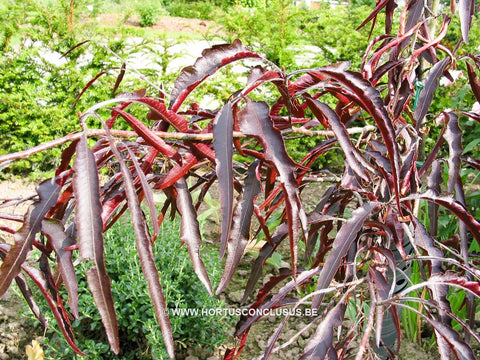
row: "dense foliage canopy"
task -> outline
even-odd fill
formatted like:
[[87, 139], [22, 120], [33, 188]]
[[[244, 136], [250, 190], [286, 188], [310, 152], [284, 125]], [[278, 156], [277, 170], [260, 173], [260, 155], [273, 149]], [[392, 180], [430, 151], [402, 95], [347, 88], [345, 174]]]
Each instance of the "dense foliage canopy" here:
[[[4, 294], [15, 279], [35, 313], [37, 308], [23, 278], [26, 274], [40, 288], [72, 349], [81, 354], [70, 328], [70, 316], [78, 316], [78, 289], [73, 252], [87, 264], [86, 276], [113, 352], [121, 352], [116, 313], [104, 250], [104, 233], [129, 209], [135, 234], [138, 256], [170, 358], [175, 356], [175, 347], [160, 279], [163, 271], [155, 266], [153, 245], [165, 216], [181, 216], [179, 241], [186, 243], [197, 278], [212, 296], [224, 292], [233, 277], [248, 243], [261, 235], [264, 239], [245, 288], [244, 303], [256, 293], [248, 308], [262, 310], [238, 321], [235, 335], [239, 342], [225, 353], [225, 360], [239, 357], [250, 330], [266, 310], [307, 305], [319, 312], [310, 325], [316, 327], [300, 359], [348, 358], [354, 349], [358, 359], [375, 354], [384, 357], [397, 353], [401, 337], [400, 316], [405, 309], [417, 315], [432, 329], [441, 358], [475, 359], [471, 343], [480, 341], [474, 325], [480, 293], [478, 260], [480, 224], [472, 182], [480, 170], [480, 161], [464, 152], [465, 124], [478, 130], [480, 93], [480, 54], [459, 52], [463, 43], [467, 43], [476, 7], [474, 0], [459, 0], [458, 9], [461, 37], [445, 42], [452, 16], [447, 8], [443, 15], [422, 0], [412, 0], [400, 9], [394, 0], [379, 1], [360, 27], [374, 24], [380, 13], [386, 14], [382, 34], [372, 38], [356, 71], [348, 61], [289, 72], [238, 40], [206, 49], [193, 65], [182, 69], [169, 95], [137, 88], [93, 105], [78, 116], [82, 130], [28, 151], [0, 156], [0, 163], [24, 158], [46, 148], [68, 142], [54, 176], [38, 185], [37, 195], [17, 231], [5, 227], [2, 231], [14, 233], [14, 244], [1, 243], [0, 294]], [[199, 228], [198, 211], [203, 199], [218, 184], [222, 220], [218, 240], [224, 268], [219, 285], [214, 289], [199, 250], [205, 245]], [[222, 68], [238, 62], [249, 64], [245, 83], [217, 109], [203, 108], [195, 102], [188, 102], [193, 91], [202, 87]], [[439, 108], [435, 97], [443, 80], [460, 83], [477, 103], [466, 109]], [[317, 158], [332, 151], [340, 151], [345, 163], [326, 188], [318, 185], [325, 172], [314, 167]], [[260, 282], [265, 261], [284, 248], [289, 255], [289, 269]], [[315, 145], [304, 148], [301, 161], [293, 161], [284, 143], [292, 136], [315, 138]], [[269, 335], [264, 358], [281, 349], [275, 345], [290, 315]], [[162, 190], [166, 197], [158, 210], [153, 200], [153, 190]], [[33, 247], [41, 252], [37, 267], [26, 261]], [[467, 77], [455, 79], [452, 72], [463, 63]], [[115, 95], [126, 70], [122, 67], [113, 90]], [[456, 307], [452, 299], [463, 292], [464, 302]], [[54, 264], [58, 269], [62, 285], [52, 276]], [[200, 196], [194, 202], [191, 192], [200, 188]], [[445, 232], [445, 213], [450, 224]], [[109, 177], [101, 183], [100, 174]], [[413, 271], [420, 276], [414, 282]]]

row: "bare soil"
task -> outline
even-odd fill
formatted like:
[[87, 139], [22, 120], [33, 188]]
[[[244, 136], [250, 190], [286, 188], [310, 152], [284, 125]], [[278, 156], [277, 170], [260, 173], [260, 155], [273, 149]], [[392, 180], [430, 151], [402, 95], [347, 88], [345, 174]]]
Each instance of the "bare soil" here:
[[[156, 24], [147, 28], [154, 30], [168, 32], [179, 33], [198, 34], [204, 36], [208, 35], [221, 34], [221, 28], [217, 23], [213, 21], [179, 17], [161, 16]], [[119, 26], [140, 27], [140, 19], [136, 16], [131, 16], [126, 19], [122, 19], [122, 14], [101, 14], [96, 20], [101, 24], [108, 26]]]
[[[9, 359], [25, 359], [25, 346], [30, 343], [33, 339], [39, 338], [41, 334], [35, 335], [32, 331], [26, 324], [25, 320], [21, 315], [23, 306], [23, 301], [10, 289], [0, 300], [0, 360]], [[23, 202], [15, 200], [9, 203], [10, 206], [2, 206], [4, 199], [18, 199], [25, 198], [35, 194], [35, 184], [18, 181], [2, 181], [0, 184], [0, 213], [15, 217], [22, 217], [26, 212], [31, 201]], [[8, 228], [16, 230], [20, 227], [20, 223], [13, 221], [0, 219], [0, 227]], [[0, 242], [13, 243], [13, 236], [9, 235], [2, 231]]]

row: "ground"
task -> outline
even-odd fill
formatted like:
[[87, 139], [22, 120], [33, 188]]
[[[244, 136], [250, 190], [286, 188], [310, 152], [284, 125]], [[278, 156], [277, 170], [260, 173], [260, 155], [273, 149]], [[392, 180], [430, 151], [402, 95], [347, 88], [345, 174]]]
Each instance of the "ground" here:
[[[10, 289], [0, 300], [0, 360], [9, 359], [25, 359], [25, 347], [34, 338], [25, 325], [25, 321], [21, 316], [21, 311], [23, 304], [19, 297], [14, 294]], [[0, 181], [0, 205], [2, 199], [9, 198], [17, 198], [26, 197], [35, 194], [34, 184], [18, 180], [16, 181]], [[21, 216], [28, 209], [28, 204], [23, 203], [19, 203], [14, 206], [7, 208], [0, 208], [0, 213], [7, 213], [10, 215]], [[19, 224], [11, 221], [0, 220], [0, 227], [8, 227], [17, 229]], [[10, 242], [14, 239], [11, 237], [1, 239]], [[2, 236], [6, 233], [2, 232]]]
[[[177, 17], [161, 16], [155, 25], [149, 27], [150, 29], [168, 32], [179, 33], [187, 33], [204, 35], [218, 33], [220, 32], [220, 28], [214, 21]], [[108, 26], [114, 26], [118, 25], [122, 15], [116, 14], [102, 14], [97, 19], [98, 23]], [[138, 17], [132, 16], [125, 21], [123, 26], [140, 27]]]

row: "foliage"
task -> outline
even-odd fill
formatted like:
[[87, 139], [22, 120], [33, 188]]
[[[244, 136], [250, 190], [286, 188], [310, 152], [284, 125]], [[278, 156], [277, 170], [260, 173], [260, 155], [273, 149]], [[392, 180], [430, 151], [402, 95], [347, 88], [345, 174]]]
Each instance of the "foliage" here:
[[[305, 63], [301, 65], [295, 57], [301, 48], [305, 49], [306, 45], [316, 47], [312, 54], [303, 54], [313, 60], [315, 64], [322, 64], [340, 61], [351, 61], [353, 69], [359, 69], [364, 51], [369, 42], [369, 28], [363, 28], [356, 31], [350, 31], [360, 25], [369, 14], [370, 7], [353, 4], [333, 7], [327, 3], [319, 3], [319, 9], [308, 9], [292, 5], [292, 1], [276, 0], [268, 1], [268, 6], [263, 2], [253, 8], [239, 4], [230, 8], [225, 17], [219, 19], [228, 35], [226, 39], [231, 42], [237, 37], [242, 39], [248, 47], [264, 54], [269, 59], [288, 68], [305, 67]], [[384, 23], [383, 17], [379, 16], [377, 20], [379, 27]], [[377, 27], [371, 35], [373, 37], [381, 33]], [[349, 32], [349, 36], [344, 35]]]
[[161, 13], [161, 8], [157, 2], [149, 1], [151, 2], [143, 2], [137, 6], [137, 10], [140, 16], [140, 27], [149, 27], [155, 25], [159, 16]]
[[170, 16], [174, 16], [188, 18], [193, 18], [205, 20], [217, 20], [218, 12], [218, 7], [211, 1], [198, 1], [178, 0], [176, 1], [169, 1], [165, 3], [165, 8], [168, 12]]
[[[350, 4], [346, 6], [337, 6], [332, 8], [328, 3], [320, 3], [320, 8], [314, 11], [309, 11], [307, 15], [303, 17], [302, 22], [299, 26], [301, 31], [301, 35], [305, 38], [309, 44], [316, 46], [321, 50], [318, 56], [317, 62], [321, 64], [337, 62], [338, 61], [351, 61], [353, 69], [359, 70], [364, 52], [368, 45], [370, 40], [381, 33], [381, 27], [384, 23], [384, 17], [380, 15], [377, 19], [379, 26], [375, 28], [372, 34], [369, 34], [370, 28], [366, 27], [353, 31], [350, 30], [357, 28], [369, 14], [371, 8], [364, 5]], [[344, 35], [348, 31], [348, 36]]]
[[[123, 344], [129, 345], [122, 349], [121, 359], [161, 359], [167, 357], [161, 332], [156, 322], [148, 291], [148, 286], [141, 274], [142, 270], [137, 256], [132, 225], [126, 218], [116, 223], [105, 236], [105, 261], [108, 265], [115, 302], [128, 305], [118, 312], [119, 335]], [[209, 296], [202, 285], [195, 281], [195, 276], [186, 248], [181, 246], [177, 236], [180, 224], [176, 221], [165, 221], [162, 225], [154, 249], [155, 264], [161, 271], [161, 282], [167, 301], [166, 305], [170, 312], [171, 325], [174, 332], [174, 338], [177, 348], [200, 346], [211, 349], [223, 343], [228, 332], [228, 322], [220, 316], [175, 316], [173, 311], [177, 309], [218, 309], [224, 306], [221, 301]], [[87, 264], [82, 264], [76, 268], [76, 274], [79, 284], [79, 306], [81, 310], [80, 316], [72, 323], [72, 327], [77, 335], [76, 340], [78, 345], [91, 359], [118, 359], [110, 350], [102, 329], [101, 319], [94, 305], [94, 300], [88, 290], [86, 275]], [[75, 354], [64, 341], [57, 329], [46, 332], [45, 347], [46, 357], [57, 359], [72, 359]], [[218, 282], [221, 274], [216, 266], [218, 254], [213, 248], [202, 253], [213, 282]], [[37, 300], [41, 294], [35, 293]]]
[[[66, 28], [65, 21], [55, 9], [42, 2], [26, 2], [26, 10], [17, 2], [8, 2], [5, 11], [12, 18], [7, 22], [0, 24], [0, 40], [2, 51], [0, 58], [0, 87], [4, 90], [0, 99], [0, 154], [28, 149], [38, 144], [52, 140], [75, 130], [78, 122], [76, 112], [88, 103], [106, 100], [111, 96], [113, 86], [124, 62], [133, 54], [145, 51], [155, 57], [152, 63], [159, 68], [164, 79], [168, 79], [166, 72], [167, 67], [174, 55], [169, 52], [171, 45], [165, 36], [158, 36], [155, 41], [127, 44], [119, 33], [105, 44], [100, 35], [68, 52], [77, 42], [77, 38], [88, 32], [77, 24], [73, 33]], [[51, 172], [59, 163], [61, 149], [54, 149], [12, 165], [3, 171], [2, 178], [10, 175], [35, 176], [42, 172]], [[74, 101], [89, 81], [99, 74], [103, 75], [89, 88], [88, 97]], [[128, 68], [124, 77], [125, 83], [129, 82], [129, 86], [134, 86], [140, 82], [134, 71]], [[157, 69], [144, 69], [145, 75], [157, 74]]]
[[[155, 265], [153, 241], [160, 235], [160, 224], [168, 215], [181, 215], [180, 240], [185, 242], [198, 283], [211, 294], [221, 294], [231, 281], [249, 241], [261, 233], [266, 240], [251, 268], [243, 299], [244, 303], [257, 293], [249, 307], [260, 311], [240, 319], [234, 334], [238, 340], [225, 354], [225, 360], [239, 357], [250, 330], [268, 310], [307, 303], [321, 314], [310, 325], [318, 329], [307, 341], [301, 359], [346, 358], [356, 349], [357, 359], [377, 356], [385, 358], [397, 352], [401, 337], [401, 310], [413, 311], [432, 330], [441, 359], [475, 359], [472, 343], [480, 340], [474, 328], [480, 294], [478, 260], [480, 229], [478, 198], [468, 181], [478, 178], [480, 159], [462, 154], [463, 124], [469, 118], [478, 128], [479, 112], [444, 108], [434, 111], [432, 106], [440, 78], [465, 83], [477, 102], [480, 98], [480, 54], [459, 55], [444, 41], [451, 20], [447, 14], [436, 17], [438, 27], [425, 26], [433, 10], [421, 1], [408, 2], [406, 7], [397, 9], [395, 1], [380, 1], [360, 26], [376, 21], [378, 13], [385, 12], [384, 34], [373, 38], [363, 56], [360, 71], [351, 71], [348, 61], [289, 73], [238, 40], [205, 50], [193, 65], [182, 70], [168, 96], [139, 89], [96, 104], [80, 115], [81, 132], [64, 137], [62, 141], [69, 143], [55, 177], [39, 184], [36, 200], [26, 215], [12, 245], [0, 244], [3, 261], [0, 271], [0, 295], [6, 291], [14, 279], [22, 284], [21, 272], [33, 279], [43, 294], [70, 346], [79, 354], [67, 314], [78, 318], [78, 286], [72, 254], [78, 255], [85, 267], [88, 286], [98, 309], [111, 350], [119, 354], [121, 346], [116, 305], [121, 312], [125, 305], [116, 303], [103, 235], [129, 208], [135, 235], [137, 252], [169, 356], [174, 358], [174, 337], [165, 299], [166, 291], [160, 280], [162, 271]], [[215, 290], [201, 250], [204, 246], [197, 214], [203, 198], [218, 183], [221, 220], [219, 241], [220, 255], [225, 257], [222, 276]], [[240, 60], [251, 65], [242, 85], [218, 108], [203, 108], [188, 97], [221, 69]], [[323, 175], [312, 167], [318, 157], [332, 151], [341, 151], [345, 161], [329, 187], [319, 187], [312, 181]], [[263, 264], [283, 245], [288, 247], [290, 269], [262, 281]], [[312, 137], [317, 141], [305, 150], [300, 162], [293, 161], [284, 143], [292, 135]], [[467, 43], [475, 2], [460, 3], [461, 38]], [[276, 351], [275, 345], [290, 315], [268, 337], [264, 359]], [[57, 294], [60, 290], [50, 275], [53, 265], [58, 266], [65, 288], [61, 302]], [[453, 79], [450, 72], [461, 62], [467, 64], [468, 78]], [[0, 157], [0, 162], [24, 158], [41, 150], [41, 148]], [[159, 212], [153, 201], [152, 188], [164, 191], [165, 199]], [[41, 252], [39, 268], [26, 260], [33, 246]], [[428, 121], [434, 119], [441, 132], [429, 132]], [[427, 141], [433, 144], [425, 159], [420, 152]], [[451, 300], [457, 292], [465, 295], [463, 305]], [[107, 172], [109, 181], [100, 185], [98, 173]], [[118, 128], [121, 118], [132, 129], [127, 132]], [[448, 235], [440, 226], [447, 217]], [[200, 195], [194, 202], [191, 193], [200, 189]], [[312, 195], [305, 199], [304, 193], [309, 188]], [[271, 219], [280, 221], [273, 228]], [[139, 206], [144, 200], [146, 212]], [[98, 129], [88, 128], [101, 123]]]
[[252, 7], [245, 7], [240, 4], [236, 4], [228, 9], [225, 16], [220, 21], [228, 35], [226, 40], [231, 42], [237, 37], [243, 40], [250, 48], [263, 54], [270, 60], [278, 65], [280, 64], [289, 68], [295, 66], [294, 55], [297, 50], [299, 33], [299, 24], [306, 14], [287, 0], [272, 0], [268, 2], [268, 6]]

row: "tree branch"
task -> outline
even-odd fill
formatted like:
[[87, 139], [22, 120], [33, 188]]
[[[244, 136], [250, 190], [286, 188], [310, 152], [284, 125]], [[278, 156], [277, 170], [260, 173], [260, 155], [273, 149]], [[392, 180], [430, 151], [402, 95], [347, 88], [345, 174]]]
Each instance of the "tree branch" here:
[[[26, 150], [0, 156], [0, 164], [18, 159], [25, 158], [35, 154], [66, 143], [78, 140], [82, 136], [83, 132], [69, 134], [60, 138], [47, 142]], [[210, 141], [214, 139], [212, 133], [185, 133], [173, 132], [153, 131], [157, 136], [166, 139], [189, 141]], [[282, 135], [289, 134], [300, 134], [305, 136], [318, 137], [335, 137], [333, 131], [327, 130], [321, 130], [313, 131], [300, 127], [287, 129], [282, 131]], [[137, 138], [140, 136], [135, 131], [115, 130], [110, 130], [111, 134], [118, 137], [131, 138]], [[377, 127], [370, 125], [363, 127], [358, 127], [347, 129], [349, 134], [355, 134], [375, 131]], [[89, 129], [87, 132], [87, 137], [102, 136], [107, 134], [104, 129]], [[242, 138], [247, 137], [242, 132], [233, 131], [233, 138]], [[0, 169], [9, 164], [2, 164]]]

